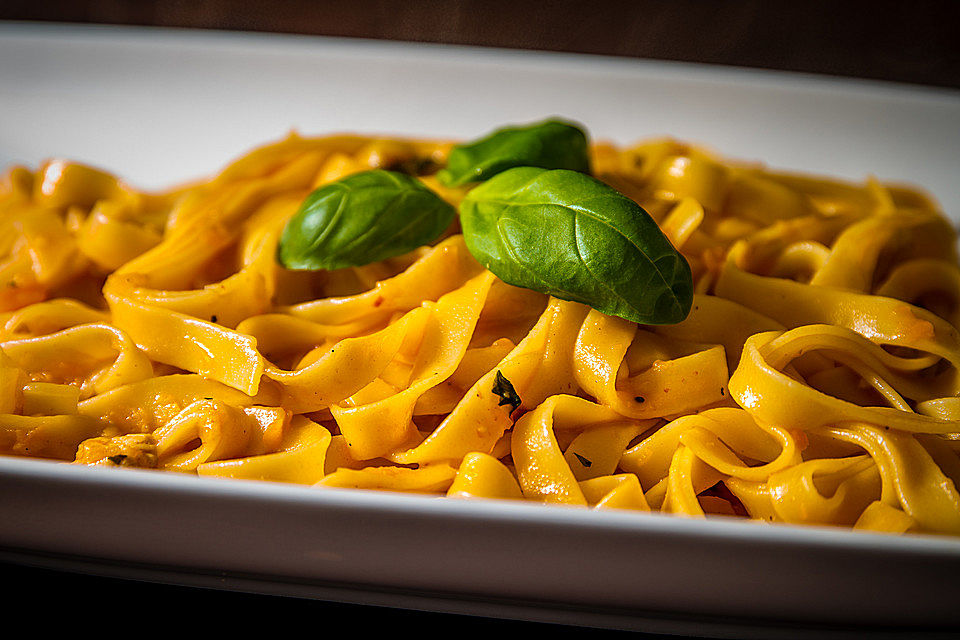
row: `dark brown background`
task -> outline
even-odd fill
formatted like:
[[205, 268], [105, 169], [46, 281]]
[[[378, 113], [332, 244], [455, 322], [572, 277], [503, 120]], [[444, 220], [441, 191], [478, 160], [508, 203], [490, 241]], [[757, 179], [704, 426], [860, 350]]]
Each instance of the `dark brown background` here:
[[576, 1], [534, 2], [526, 0], [285, 0], [250, 2], [234, 0], [5, 0], [0, 3], [0, 19], [80, 22], [295, 33], [575, 52], [779, 69], [960, 88], [960, 0], [849, 1], [697, 0]]

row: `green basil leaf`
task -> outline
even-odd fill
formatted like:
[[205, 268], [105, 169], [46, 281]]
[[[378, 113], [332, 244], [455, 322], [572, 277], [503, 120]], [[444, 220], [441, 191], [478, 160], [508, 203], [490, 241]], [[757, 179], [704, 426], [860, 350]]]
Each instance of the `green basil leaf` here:
[[465, 242], [474, 257], [505, 282], [589, 305], [604, 313], [644, 324], [673, 324], [686, 318], [692, 302], [693, 283], [689, 264], [663, 234], [654, 220], [637, 203], [592, 177], [574, 171], [521, 167], [504, 172], [470, 191], [459, 207]]
[[522, 166], [530, 166], [548, 169], [567, 169], [587, 173], [590, 169], [587, 135], [578, 126], [559, 120], [553, 119], [526, 126], [501, 128], [481, 139], [454, 147], [449, 154], [447, 167], [437, 174], [438, 181], [449, 187], [460, 186], [469, 182], [484, 181], [499, 173], [511, 168]]
[[415, 178], [404, 174], [382, 170], [373, 170], [351, 175], [318, 188], [305, 199], [299, 210], [288, 222], [282, 234], [278, 250], [278, 260], [285, 268], [305, 270], [332, 269], [365, 265], [409, 252], [434, 240], [445, 231], [457, 213], [454, 208]]

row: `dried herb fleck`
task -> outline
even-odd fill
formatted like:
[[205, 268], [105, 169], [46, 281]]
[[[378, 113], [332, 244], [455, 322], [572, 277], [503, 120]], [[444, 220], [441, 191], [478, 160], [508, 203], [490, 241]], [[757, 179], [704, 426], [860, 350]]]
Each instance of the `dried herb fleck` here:
[[512, 412], [519, 408], [522, 402], [514, 387], [510, 381], [498, 370], [496, 373], [495, 383], [492, 390], [494, 394], [500, 397], [499, 406], [509, 405]]
[[592, 466], [592, 461], [575, 452], [573, 454], [579, 461], [584, 467], [588, 468]]

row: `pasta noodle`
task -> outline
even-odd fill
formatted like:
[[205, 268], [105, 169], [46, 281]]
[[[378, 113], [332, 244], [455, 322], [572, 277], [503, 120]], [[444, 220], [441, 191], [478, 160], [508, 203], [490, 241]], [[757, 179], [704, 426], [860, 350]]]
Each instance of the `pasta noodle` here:
[[[0, 452], [91, 465], [136, 467], [220, 477], [445, 495], [455, 498], [525, 500], [600, 509], [659, 511], [691, 517], [735, 516], [764, 522], [833, 525], [880, 532], [960, 534], [960, 278], [954, 229], [932, 200], [917, 189], [871, 180], [861, 184], [791, 174], [721, 158], [706, 150], [668, 139], [624, 147], [597, 142], [590, 147], [593, 175], [644, 206], [692, 268], [695, 296], [689, 316], [677, 325], [641, 325], [571, 302], [506, 284], [472, 258], [455, 221], [437, 243], [371, 265], [326, 271], [287, 271], [275, 260], [280, 234], [305, 197], [320, 185], [372, 167], [409, 169], [452, 205], [461, 202], [470, 187], [445, 188], [430, 170], [444, 165], [451, 143], [342, 136], [308, 138], [293, 135], [243, 156], [211, 179], [160, 193], [143, 193], [104, 171], [65, 161], [8, 169], [0, 184]], [[513, 407], [498, 389], [505, 379], [519, 398]]]

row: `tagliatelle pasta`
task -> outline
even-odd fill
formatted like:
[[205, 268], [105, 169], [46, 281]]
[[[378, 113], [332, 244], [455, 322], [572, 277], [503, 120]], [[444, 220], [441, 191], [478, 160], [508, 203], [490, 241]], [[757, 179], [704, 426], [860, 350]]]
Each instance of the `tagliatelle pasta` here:
[[960, 278], [954, 229], [932, 200], [916, 189], [869, 180], [863, 184], [790, 174], [721, 158], [705, 150], [669, 139], [628, 147], [594, 143], [590, 150], [593, 175], [643, 206], [691, 266], [695, 295], [690, 314], [676, 325], [644, 326], [574, 303], [506, 284], [471, 257], [456, 221], [436, 243], [366, 266], [324, 271], [287, 271], [276, 262], [280, 233], [306, 196], [319, 186], [371, 167], [408, 171], [455, 206], [471, 187], [446, 188], [433, 175], [451, 150], [451, 143], [344, 136], [309, 138], [293, 136], [245, 155], [211, 179], [161, 193], [143, 193], [104, 171], [65, 161], [8, 169], [0, 184], [0, 452], [91, 465], [138, 467], [217, 477], [309, 484], [320, 490], [355, 488], [671, 513], [692, 517], [731, 516], [778, 523], [832, 525], [893, 533], [918, 532], [960, 535]]

